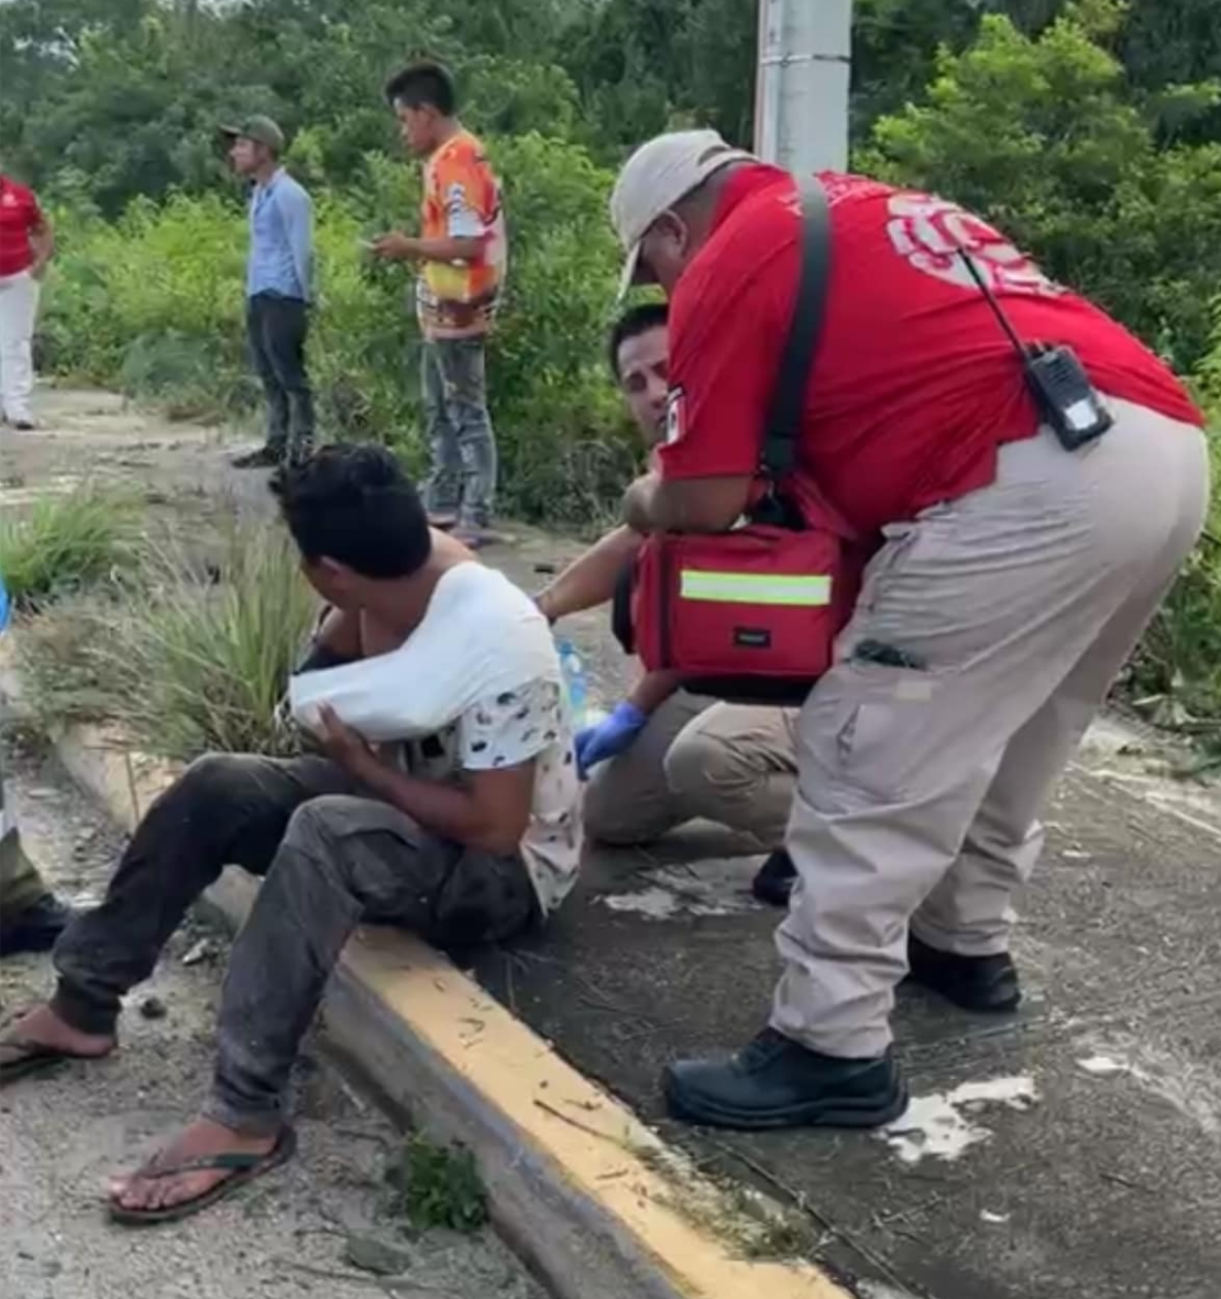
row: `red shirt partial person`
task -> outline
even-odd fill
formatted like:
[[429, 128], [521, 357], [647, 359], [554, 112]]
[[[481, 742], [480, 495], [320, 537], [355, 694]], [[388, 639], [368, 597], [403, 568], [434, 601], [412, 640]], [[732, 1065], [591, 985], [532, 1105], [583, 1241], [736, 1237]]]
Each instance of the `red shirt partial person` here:
[[[810, 382], [797, 472], [806, 476], [862, 537], [993, 482], [999, 445], [1034, 435], [1039, 418], [1015, 352], [956, 249], [967, 250], [1024, 341], [1071, 345], [1099, 391], [1201, 426], [1204, 419], [1174, 375], [1130, 333], [1090, 303], [1051, 281], [1001, 233], [949, 201], [854, 176], [826, 172], [822, 176], [831, 209], [831, 272], [821, 340]], [[717, 210], [712, 236], [681, 275], [670, 302], [670, 415], [660, 464], [665, 479], [747, 475], [758, 467], [765, 419], [794, 305], [799, 269], [800, 206], [792, 176], [767, 165], [745, 167], [729, 180]]]
[[46, 225], [44, 216], [32, 191], [0, 174], [0, 278], [15, 275], [30, 270], [37, 258], [29, 236]]

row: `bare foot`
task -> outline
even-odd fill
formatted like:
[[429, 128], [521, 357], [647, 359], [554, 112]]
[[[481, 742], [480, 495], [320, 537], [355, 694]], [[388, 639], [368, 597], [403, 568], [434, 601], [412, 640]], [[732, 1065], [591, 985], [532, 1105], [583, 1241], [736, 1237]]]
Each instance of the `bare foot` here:
[[234, 1131], [210, 1119], [201, 1117], [184, 1129], [167, 1145], [161, 1149], [139, 1170], [129, 1175], [112, 1179], [107, 1190], [113, 1204], [126, 1209], [156, 1210], [169, 1208], [200, 1197], [234, 1174], [232, 1170], [220, 1169], [198, 1170], [163, 1176], [148, 1176], [158, 1168], [170, 1168], [179, 1163], [213, 1155], [237, 1153], [267, 1154], [276, 1146], [277, 1136], [254, 1136]]
[[95, 1058], [107, 1055], [117, 1046], [115, 1035], [97, 1035], [84, 1033], [70, 1026], [53, 1011], [49, 1004], [44, 1003], [9, 1025], [0, 1036], [0, 1041], [27, 1042], [60, 1050], [75, 1056]]

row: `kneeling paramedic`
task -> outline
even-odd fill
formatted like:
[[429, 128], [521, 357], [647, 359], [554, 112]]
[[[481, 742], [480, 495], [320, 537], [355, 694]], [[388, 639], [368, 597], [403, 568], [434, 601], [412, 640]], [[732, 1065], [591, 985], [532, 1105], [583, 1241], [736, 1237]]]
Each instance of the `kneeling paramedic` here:
[[[585, 835], [602, 843], [645, 844], [694, 819], [708, 820], [755, 839], [768, 854], [751, 883], [758, 900], [787, 907], [794, 871], [782, 843], [796, 777], [795, 708], [739, 706], [689, 692], [672, 673], [649, 673], [606, 719], [577, 734], [576, 751], [583, 775], [589, 774], [582, 809]], [[609, 366], [652, 463], [665, 432], [668, 359], [667, 305], [648, 301], [627, 309], [612, 327], [608, 351]], [[621, 526], [587, 549], [535, 598], [550, 622], [613, 600], [627, 567], [633, 563], [643, 538]]]
[[[1201, 415], [1169, 371], [1117, 322], [1050, 279], [999, 231], [951, 202], [858, 177], [827, 173], [819, 177], [829, 208], [825, 307], [798, 433], [794, 477], [822, 495], [874, 552], [830, 666], [809, 695], [798, 723], [798, 785], [786, 841], [799, 875], [777, 941], [784, 965], [768, 1028], [729, 1061], [685, 1060], [665, 1071], [670, 1108], [693, 1121], [745, 1128], [811, 1124], [866, 1126], [892, 1121], [907, 1103], [888, 1025], [895, 987], [907, 972], [968, 1009], [1004, 1011], [1018, 1004], [1020, 983], [1009, 953], [1013, 893], [1029, 878], [1043, 843], [1038, 811], [1198, 536], [1206, 513], [1209, 469]], [[796, 304], [803, 227], [796, 179], [728, 146], [713, 131], [691, 131], [654, 138], [624, 164], [611, 200], [612, 219], [628, 257], [624, 281], [658, 281], [671, 299], [669, 428], [657, 471], [636, 482], [625, 497], [625, 522], [641, 532], [715, 534], [729, 530], [752, 499], [769, 399]]]

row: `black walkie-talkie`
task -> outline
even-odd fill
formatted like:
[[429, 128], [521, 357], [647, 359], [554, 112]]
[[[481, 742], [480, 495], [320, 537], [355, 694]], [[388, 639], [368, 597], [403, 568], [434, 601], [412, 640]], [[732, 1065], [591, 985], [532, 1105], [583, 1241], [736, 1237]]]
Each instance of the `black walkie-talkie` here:
[[969, 253], [960, 248], [958, 252], [1019, 357], [1027, 383], [1042, 416], [1067, 451], [1074, 451], [1100, 437], [1112, 427], [1114, 421], [1073, 350], [1066, 345], [1028, 344], [1023, 342], [979, 271]]

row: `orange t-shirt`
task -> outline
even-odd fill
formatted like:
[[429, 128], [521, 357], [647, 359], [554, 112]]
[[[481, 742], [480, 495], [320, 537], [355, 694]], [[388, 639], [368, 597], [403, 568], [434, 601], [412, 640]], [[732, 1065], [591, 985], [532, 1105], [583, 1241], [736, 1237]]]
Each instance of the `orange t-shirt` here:
[[478, 139], [462, 129], [430, 156], [424, 167], [424, 192], [420, 231], [424, 238], [479, 238], [483, 244], [480, 257], [469, 261], [425, 261], [417, 285], [417, 308], [421, 328], [427, 338], [453, 338], [483, 335], [491, 326], [507, 260], [507, 245], [500, 186]]

